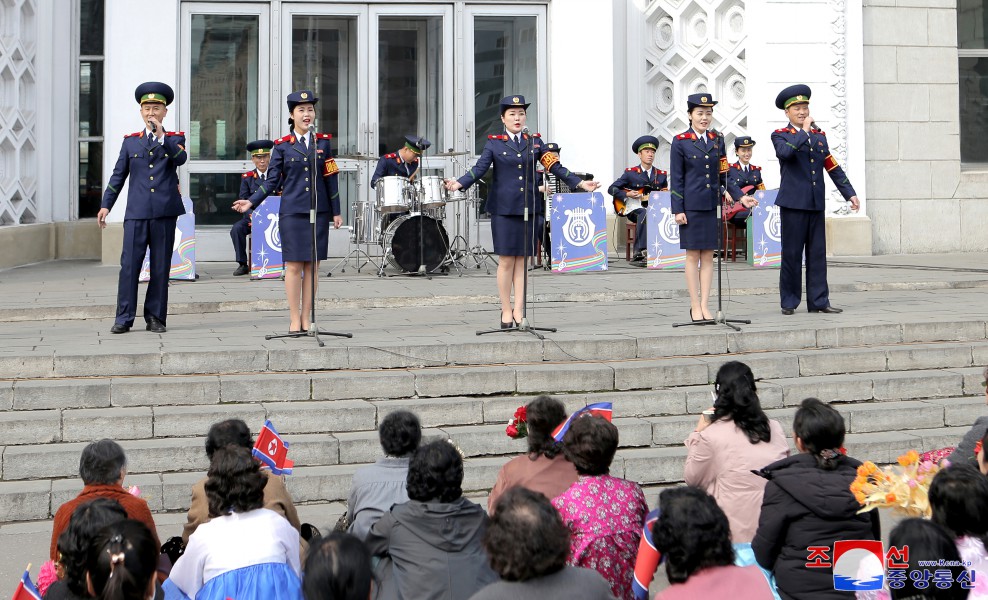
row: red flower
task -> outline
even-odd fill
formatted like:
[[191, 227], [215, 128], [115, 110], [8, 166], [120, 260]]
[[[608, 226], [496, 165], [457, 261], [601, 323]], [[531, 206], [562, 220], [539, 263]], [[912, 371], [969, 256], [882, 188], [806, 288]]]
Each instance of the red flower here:
[[518, 422], [527, 422], [527, 407], [523, 405], [517, 408], [514, 414], [514, 419]]
[[840, 454], [844, 455], [845, 456], [847, 455], [847, 451], [845, 447], [843, 446], [842, 445], [839, 449]]
[[518, 430], [513, 422], [507, 426], [506, 431], [507, 435], [512, 438], [516, 438], [518, 434]]
[[982, 451], [983, 445], [981, 440], [980, 440], [976, 443], [974, 451], [975, 457]]

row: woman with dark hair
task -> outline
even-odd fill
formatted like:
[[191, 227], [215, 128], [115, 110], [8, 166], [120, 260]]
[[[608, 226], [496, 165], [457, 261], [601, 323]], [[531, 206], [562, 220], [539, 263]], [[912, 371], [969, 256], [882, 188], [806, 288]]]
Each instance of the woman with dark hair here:
[[327, 536], [316, 541], [310, 546], [304, 568], [303, 591], [305, 600], [368, 600], [371, 594], [372, 582], [372, 573], [371, 558], [366, 546], [354, 536], [343, 532], [334, 531]]
[[394, 506], [372, 526], [366, 542], [371, 554], [381, 558], [375, 569], [378, 583], [376, 599], [456, 600], [465, 599], [497, 578], [489, 566], [481, 542], [489, 519], [480, 506], [462, 497], [463, 461], [458, 449], [449, 441], [436, 441], [419, 447], [410, 460], [407, 482], [408, 502]]
[[[687, 454], [684, 473], [685, 483], [702, 489], [713, 496], [730, 521], [731, 538], [735, 544], [745, 544], [744, 554], [750, 557], [750, 543], [755, 534], [766, 481], [752, 472], [789, 456], [789, 448], [783, 428], [777, 421], [769, 419], [761, 408], [752, 371], [745, 363], [730, 361], [721, 366], [715, 380], [716, 397], [712, 416], [701, 415], [694, 431], [686, 439]], [[747, 564], [755, 564], [751, 556]]]
[[795, 444], [800, 453], [765, 467], [759, 473], [767, 479], [758, 527], [752, 546], [757, 562], [765, 569], [773, 572], [779, 594], [783, 599], [810, 598], [823, 600], [849, 597], [847, 592], [834, 590], [832, 567], [807, 567], [808, 546], [832, 546], [835, 540], [881, 540], [881, 532], [878, 511], [859, 514], [861, 507], [849, 489], [861, 463], [843, 454], [845, 427], [843, 417], [835, 409], [815, 398], [809, 398], [803, 401], [794, 418], [793, 428]]
[[514, 487], [507, 490], [499, 501], [484, 538], [484, 545], [490, 557], [491, 566], [501, 576], [501, 581], [489, 585], [473, 596], [470, 600], [549, 600], [579, 598], [586, 600], [613, 600], [609, 586], [596, 571], [566, 565], [569, 552], [569, 532], [558, 513], [543, 494], [521, 487]]
[[301, 600], [299, 532], [279, 514], [263, 507], [264, 497], [263, 492], [267, 479], [247, 448], [231, 445], [214, 451], [205, 487], [209, 510], [210, 521], [199, 526], [190, 538], [184, 554], [176, 562], [163, 586], [167, 600], [193, 598], [197, 600], [224, 600], [228, 598], [247, 600], [270, 598]]
[[372, 465], [357, 469], [353, 476], [347, 507], [349, 523], [348, 531], [362, 540], [376, 521], [394, 505], [408, 501], [406, 483], [410, 456], [419, 446], [422, 434], [420, 421], [416, 415], [409, 411], [399, 410], [386, 415], [381, 421], [379, 428], [379, 440], [385, 455]]
[[511, 460], [502, 467], [488, 498], [488, 513], [493, 515], [499, 498], [508, 489], [514, 486], [521, 486], [543, 494], [550, 499], [554, 498], [565, 490], [577, 480], [578, 476], [572, 463], [566, 460], [562, 452], [562, 444], [553, 440], [552, 433], [566, 418], [565, 407], [561, 401], [546, 395], [542, 395], [529, 402], [526, 407], [528, 453]]
[[89, 547], [86, 565], [89, 593], [101, 600], [147, 600], [155, 595], [156, 572], [159, 552], [157, 541], [150, 531], [143, 523], [133, 520], [123, 520], [111, 524], [103, 528]]
[[969, 597], [980, 599], [988, 598], [988, 516], [988, 479], [980, 472], [968, 464], [951, 465], [937, 473], [930, 485], [928, 493], [933, 522], [941, 526], [951, 534], [960, 555], [967, 565], [976, 586]]
[[105, 526], [128, 519], [126, 512], [117, 501], [107, 498], [97, 498], [78, 506], [72, 514], [67, 527], [60, 535], [58, 541], [58, 563], [64, 571], [64, 577], [51, 585], [45, 593], [45, 600], [71, 600], [89, 597], [86, 571], [89, 549], [97, 535]]
[[734, 600], [771, 600], [773, 594], [762, 572], [755, 566], [736, 566], [727, 517], [713, 497], [698, 488], [687, 486], [664, 490], [659, 497], [659, 517], [652, 530], [655, 548], [664, 558], [670, 587], [657, 595], [656, 600], [688, 600], [700, 598], [730, 598]]
[[563, 439], [565, 457], [574, 465], [579, 477], [577, 481], [552, 501], [571, 534], [569, 564], [594, 569], [607, 580], [615, 597], [626, 600], [633, 599], [632, 582], [643, 522], [648, 509], [644, 494], [638, 484], [609, 475], [610, 466], [618, 446], [618, 429], [603, 417], [583, 416], [573, 420]]

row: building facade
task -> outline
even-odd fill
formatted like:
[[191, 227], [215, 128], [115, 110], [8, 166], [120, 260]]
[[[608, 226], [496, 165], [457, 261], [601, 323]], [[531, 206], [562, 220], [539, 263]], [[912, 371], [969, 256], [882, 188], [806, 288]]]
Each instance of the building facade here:
[[[576, 0], [327, 2], [295, 1], [0, 0], [0, 267], [56, 258], [101, 257], [110, 264], [118, 258], [125, 191], [111, 215], [111, 227], [100, 233], [93, 219], [124, 135], [142, 128], [132, 89], [143, 80], [167, 81], [177, 92], [164, 126], [186, 132], [190, 161], [181, 170], [181, 185], [197, 213], [198, 260], [232, 260], [226, 229], [238, 217], [230, 208], [248, 161], [243, 146], [250, 140], [287, 134], [285, 95], [294, 89], [309, 88], [319, 97], [317, 128], [333, 135], [339, 158], [345, 222], [350, 223], [354, 202], [369, 195], [368, 181], [374, 163], [361, 158], [394, 150], [408, 132], [434, 140], [432, 152], [467, 152], [461, 157], [425, 156], [424, 174], [456, 176], [477, 157], [488, 134], [499, 131], [497, 100], [516, 92], [530, 99], [529, 127], [563, 147], [562, 162], [607, 184], [634, 160], [629, 143], [646, 132], [663, 139], [657, 162], [666, 166], [670, 138], [688, 127], [684, 97], [705, 90], [719, 100], [714, 124], [728, 139], [747, 134], [757, 141], [753, 162], [764, 167], [769, 188], [779, 175], [768, 135], [786, 122], [773, 103], [779, 88], [802, 81], [814, 88], [811, 112], [862, 198], [862, 211], [850, 215], [831, 186], [828, 198], [830, 252], [847, 255], [985, 250], [988, 166], [987, 97], [986, 0]], [[333, 232], [334, 255], [346, 251], [346, 232]]]

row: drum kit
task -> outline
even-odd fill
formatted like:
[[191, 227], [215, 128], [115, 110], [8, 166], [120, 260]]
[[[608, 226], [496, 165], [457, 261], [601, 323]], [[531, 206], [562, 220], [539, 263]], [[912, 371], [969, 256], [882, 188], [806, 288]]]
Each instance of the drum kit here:
[[[448, 274], [452, 266], [460, 276], [470, 261], [477, 269], [483, 264], [489, 273], [488, 260], [494, 261], [493, 256], [479, 244], [478, 206], [481, 201], [474, 186], [468, 191], [448, 192], [443, 177], [414, 173], [411, 177], [389, 176], [378, 179], [368, 198], [356, 192], [359, 199], [351, 204], [352, 226], [350, 241], [353, 248], [330, 272], [340, 266], [343, 273], [351, 257], [355, 257], [358, 271], [369, 262], [378, 268], [378, 277], [387, 275], [385, 270], [389, 265], [403, 275], [419, 275]], [[341, 159], [356, 159], [363, 162], [377, 161], [376, 157], [361, 155], [340, 155]], [[468, 153], [451, 151], [431, 156], [454, 158]], [[475, 228], [478, 245], [470, 246], [471, 223]], [[380, 264], [373, 259], [380, 258]]]

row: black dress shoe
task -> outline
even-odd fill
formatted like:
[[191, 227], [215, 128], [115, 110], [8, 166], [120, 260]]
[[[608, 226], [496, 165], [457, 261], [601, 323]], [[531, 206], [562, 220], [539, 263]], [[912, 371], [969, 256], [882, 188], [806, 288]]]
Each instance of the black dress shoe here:
[[829, 305], [819, 309], [809, 309], [809, 313], [823, 313], [838, 314], [843, 312], [843, 310], [839, 308], [833, 307]]
[[131, 327], [123, 324], [115, 323], [110, 330], [112, 334], [120, 334], [128, 332]]
[[783, 315], [793, 315], [794, 313], [794, 309], [792, 308], [782, 308], [781, 311]]
[[240, 264], [233, 274], [235, 276], [241, 276], [249, 274], [250, 270], [248, 266], [244, 264]]
[[151, 316], [153, 317], [148, 317], [146, 329], [154, 333], [163, 333], [167, 331], [165, 325], [158, 318]]
[[500, 322], [500, 328], [503, 329], [509, 329], [513, 327], [514, 325], [514, 321], [512, 321], [507, 323], [503, 322]]

